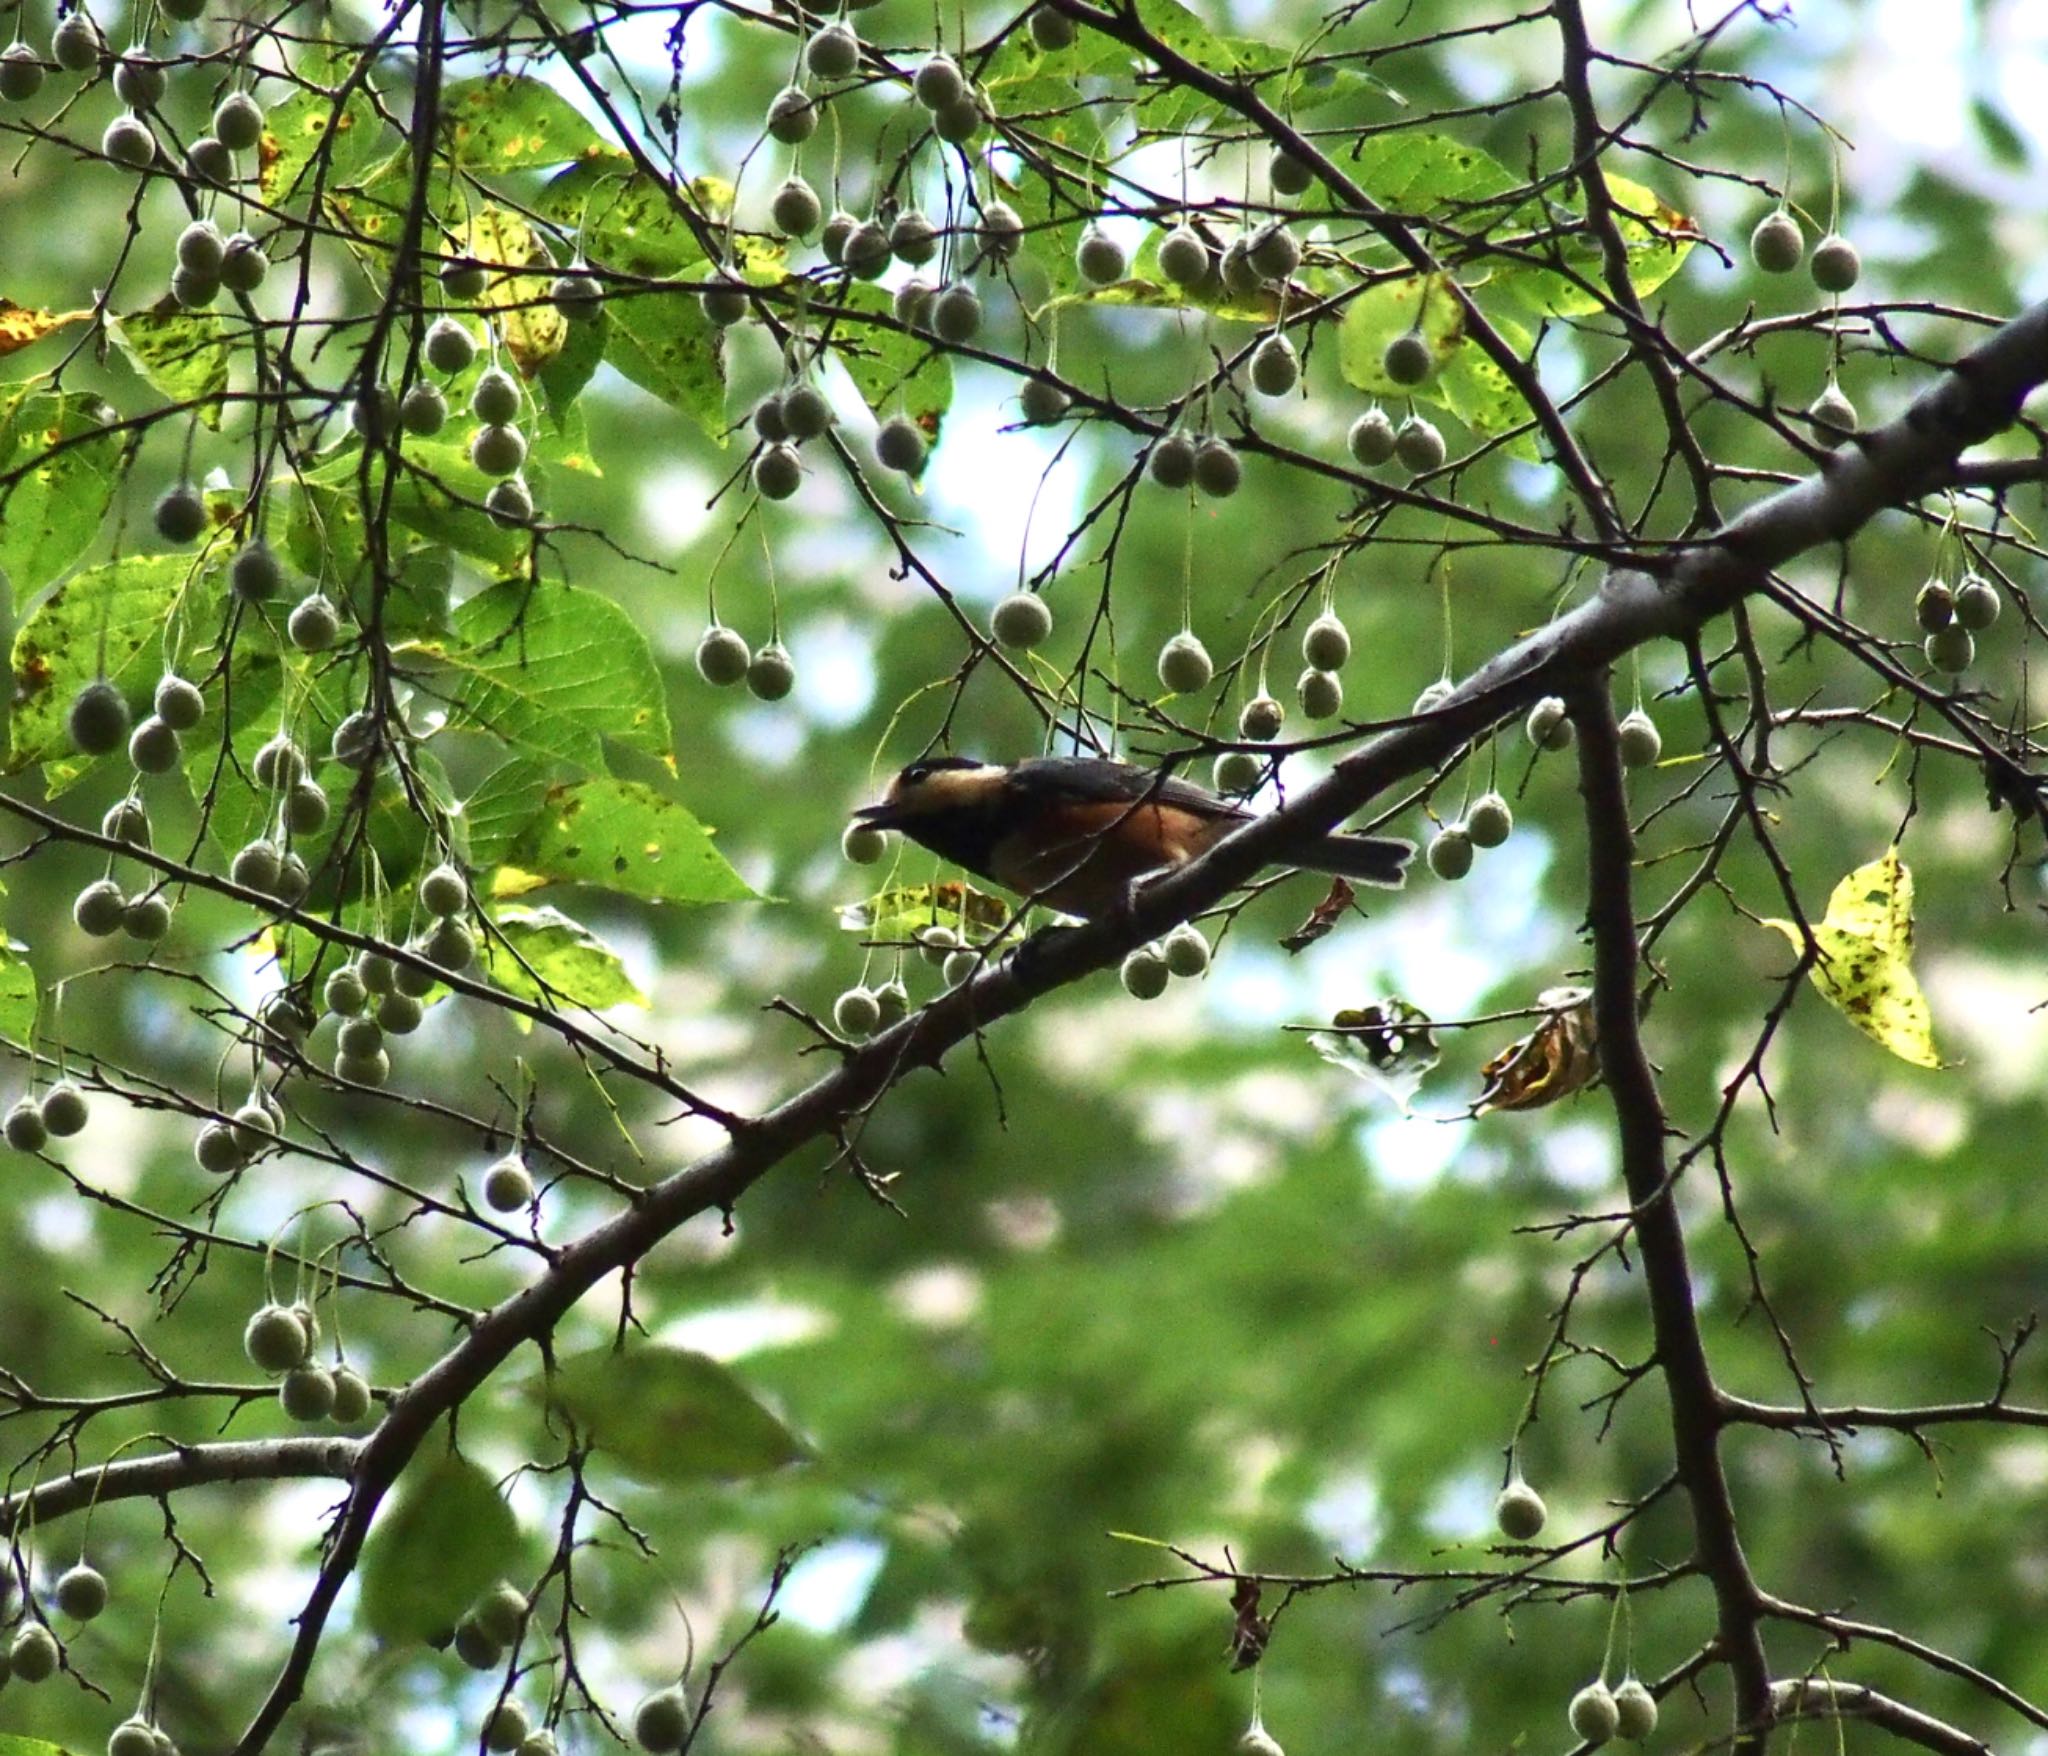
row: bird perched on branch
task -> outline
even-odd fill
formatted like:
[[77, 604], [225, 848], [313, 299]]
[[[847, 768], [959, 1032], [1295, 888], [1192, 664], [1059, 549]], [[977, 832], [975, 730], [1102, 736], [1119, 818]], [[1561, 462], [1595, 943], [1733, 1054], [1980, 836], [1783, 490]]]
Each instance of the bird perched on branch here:
[[[909, 764], [893, 779], [882, 802], [857, 810], [855, 817], [877, 828], [895, 829], [942, 857], [1021, 896], [1089, 919], [1111, 912], [1126, 902], [1133, 884], [1198, 856], [1255, 815], [1240, 805], [1164, 772], [1102, 758], [1046, 757], [1001, 766], [959, 757], [933, 757]], [[1399, 887], [1414, 847], [1406, 841], [1348, 833], [1313, 832], [1279, 846], [1271, 862], [1380, 886]]]

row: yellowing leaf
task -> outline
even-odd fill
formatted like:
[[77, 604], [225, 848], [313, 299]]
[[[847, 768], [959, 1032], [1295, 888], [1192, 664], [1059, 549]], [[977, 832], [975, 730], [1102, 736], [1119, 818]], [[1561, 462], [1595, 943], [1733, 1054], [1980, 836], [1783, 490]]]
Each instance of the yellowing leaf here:
[[[532, 227], [522, 218], [504, 209], [489, 205], [471, 220], [465, 246], [470, 257], [491, 269], [489, 281], [480, 303], [497, 312], [507, 348], [522, 375], [530, 379], [562, 352], [568, 338], [568, 324], [559, 311], [546, 300], [555, 265]], [[515, 272], [529, 267], [538, 273]]]
[[1598, 1044], [1591, 989], [1572, 987], [1547, 988], [1538, 996], [1538, 1004], [1549, 1009], [1540, 1026], [1491, 1058], [1481, 1070], [1485, 1085], [1472, 1113], [1531, 1109], [1548, 1105], [1583, 1088], [1598, 1071]]
[[[1812, 928], [1820, 956], [1810, 974], [1823, 995], [1859, 1028], [1900, 1059], [1931, 1069], [1941, 1065], [1932, 1041], [1929, 1007], [1911, 970], [1913, 879], [1894, 846], [1879, 860], [1855, 869], [1835, 886], [1824, 919]], [[1764, 921], [1803, 949], [1803, 938], [1794, 922], [1776, 919]]]
[[69, 325], [89, 319], [93, 314], [89, 308], [60, 312], [22, 306], [9, 299], [0, 298], [0, 358], [10, 355]]

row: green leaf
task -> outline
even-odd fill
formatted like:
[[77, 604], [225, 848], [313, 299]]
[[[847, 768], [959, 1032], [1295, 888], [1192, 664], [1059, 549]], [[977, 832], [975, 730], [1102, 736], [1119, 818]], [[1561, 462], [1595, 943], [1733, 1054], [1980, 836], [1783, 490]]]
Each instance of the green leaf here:
[[1462, 228], [1473, 233], [1531, 204], [1519, 197], [1504, 203], [1499, 198], [1519, 190], [1524, 182], [1496, 157], [1453, 136], [1405, 131], [1378, 135], [1363, 143], [1355, 157], [1347, 150], [1334, 154], [1335, 161], [1382, 206], [1404, 216], [1437, 217], [1457, 214]]
[[908, 943], [926, 926], [945, 925], [975, 942], [985, 940], [1012, 920], [1015, 910], [1011, 903], [959, 880], [890, 888], [860, 902], [843, 905], [838, 914], [840, 928], [878, 943]]
[[[1469, 340], [1452, 352], [1435, 382], [1440, 399], [1471, 431], [1491, 437], [1530, 419], [1530, 408], [1499, 366]], [[1519, 323], [1498, 313], [1488, 312], [1488, 320], [1495, 332], [1520, 357], [1527, 360], [1534, 346], [1534, 337]], [[1533, 437], [1526, 455], [1536, 456]]]
[[322, 44], [302, 55], [295, 70], [303, 85], [268, 111], [260, 147], [258, 187], [265, 205], [293, 209], [310, 196], [314, 179], [309, 174], [317, 155], [325, 154], [321, 179], [331, 189], [352, 180], [389, 143], [375, 105], [359, 81], [352, 86], [346, 102], [338, 108], [325, 88], [337, 90], [356, 73], [352, 56], [343, 46]]
[[446, 1634], [481, 1593], [502, 1579], [519, 1544], [514, 1516], [485, 1470], [458, 1455], [445, 1454], [430, 1463], [415, 1462], [401, 1477], [396, 1501], [378, 1519], [365, 1544], [361, 1575], [361, 1613], [366, 1627], [385, 1641], [415, 1641]]
[[11, 652], [16, 695], [10, 728], [9, 773], [71, 753], [66, 723], [70, 702], [81, 687], [101, 674], [102, 631], [104, 635], [104, 674], [128, 695], [132, 709], [145, 706], [160, 674], [163, 634], [176, 605], [199, 573], [201, 562], [189, 553], [131, 556], [77, 573], [47, 596], [17, 631]]
[[602, 1347], [560, 1361], [552, 1377], [532, 1387], [552, 1411], [573, 1421], [581, 1433], [640, 1479], [661, 1484], [741, 1479], [765, 1474], [811, 1457], [810, 1448], [768, 1411], [730, 1369], [702, 1354], [658, 1345], [618, 1349]]
[[[921, 337], [857, 322], [838, 322], [831, 328], [834, 349], [864, 401], [878, 414], [901, 411], [920, 426], [930, 444], [935, 442], [953, 395], [952, 370], [947, 356]], [[855, 313], [888, 313], [892, 308], [891, 294], [876, 285], [856, 282], [847, 289], [841, 304]]]
[[511, 846], [544, 807], [549, 789], [545, 764], [517, 756], [494, 769], [462, 803], [460, 814], [468, 829], [470, 860], [479, 871], [493, 869], [504, 859]]
[[[1697, 234], [1691, 218], [1668, 206], [1649, 188], [1608, 172], [1606, 182], [1617, 211], [1616, 224], [1628, 247], [1629, 281], [1638, 296], [1648, 296], [1672, 277], [1688, 258]], [[1488, 284], [1542, 315], [1583, 316], [1606, 308], [1604, 259], [1596, 243], [1581, 232], [1564, 238], [1556, 253], [1570, 273], [1534, 267], [1512, 266], [1492, 274]]]
[[[605, 356], [623, 376], [658, 399], [694, 419], [705, 434], [723, 444], [726, 434], [723, 334], [708, 321], [694, 293], [628, 293], [607, 300]], [[699, 261], [688, 277], [702, 279], [708, 272], [708, 265]]]
[[[1851, 872], [1834, 887], [1824, 919], [1812, 928], [1821, 955], [1810, 976], [1825, 998], [1853, 1024], [1894, 1055], [1919, 1067], [1940, 1068], [1941, 1062], [1933, 1044], [1929, 1008], [1910, 966], [1913, 939], [1914, 880], [1893, 846], [1882, 857]], [[1795, 922], [1771, 918], [1761, 923], [1780, 931], [1799, 949], [1805, 942]]]
[[63, 1746], [38, 1739], [11, 1733], [0, 1733], [0, 1756], [69, 1756]]
[[112, 411], [91, 392], [52, 393], [26, 390], [0, 401], [0, 479], [16, 478], [0, 492], [0, 568], [11, 582], [17, 605], [72, 565], [93, 541], [115, 492], [119, 439], [101, 429]]
[[[1465, 345], [1463, 310], [1444, 277], [1404, 276], [1365, 287], [1348, 301], [1339, 329], [1338, 354], [1341, 374], [1348, 383], [1377, 395], [1442, 403], [1446, 400], [1440, 381], [1443, 364]], [[1390, 340], [1419, 326], [1438, 364], [1428, 381], [1413, 388], [1397, 384], [1384, 372], [1383, 355]]]
[[200, 420], [211, 429], [220, 428], [229, 374], [229, 350], [222, 316], [210, 311], [187, 311], [168, 296], [151, 308], [113, 319], [110, 331], [123, 352], [153, 387], [175, 403], [201, 403]]
[[34, 971], [27, 959], [29, 947], [0, 934], [0, 1031], [18, 1041], [27, 1041], [34, 1031], [38, 1008], [38, 986]]
[[540, 370], [537, 380], [549, 425], [555, 432], [564, 432], [577, 412], [576, 400], [603, 360], [609, 333], [609, 315], [601, 310], [595, 317], [571, 323], [563, 350]]
[[605, 737], [667, 759], [671, 738], [661, 678], [643, 632], [612, 599], [553, 581], [506, 580], [475, 595], [456, 612], [454, 639], [420, 647], [446, 669], [453, 723], [489, 733], [543, 758], [571, 762], [590, 770], [601, 769]]
[[601, 778], [547, 788], [543, 807], [506, 852], [493, 884], [494, 895], [515, 896], [555, 881], [584, 884], [653, 901], [692, 904], [759, 899], [712, 844], [711, 832], [685, 807], [638, 782]]
[[538, 1004], [567, 1005], [597, 1011], [618, 1005], [646, 1006], [649, 1001], [628, 975], [619, 954], [580, 923], [550, 907], [507, 906], [492, 912], [497, 933], [484, 936], [483, 971], [498, 988]]
[[[528, 550], [530, 538], [520, 530], [501, 527], [481, 508], [492, 482], [470, 463], [464, 442], [408, 437], [404, 440], [402, 464], [389, 493], [389, 518], [418, 534], [502, 569], [518, 561]], [[364, 498], [367, 491], [373, 508], [382, 504], [381, 463], [374, 463], [368, 490], [364, 484], [364, 460], [360, 442], [351, 438], [300, 479], [306, 502], [286, 535], [292, 560], [317, 578], [345, 581], [356, 576], [364, 556]]]
[[591, 126], [561, 95], [540, 80], [517, 74], [499, 74], [451, 83], [442, 96], [442, 121], [451, 159], [466, 171], [507, 171], [545, 166], [602, 155], [606, 149]]

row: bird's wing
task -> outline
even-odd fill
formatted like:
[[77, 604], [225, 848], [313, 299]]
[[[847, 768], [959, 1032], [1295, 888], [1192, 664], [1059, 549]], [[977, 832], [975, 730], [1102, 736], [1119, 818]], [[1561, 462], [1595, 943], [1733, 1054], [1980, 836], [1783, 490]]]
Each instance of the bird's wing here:
[[1025, 760], [1013, 770], [1013, 784], [1026, 795], [1049, 802], [1101, 804], [1156, 804], [1206, 818], [1241, 819], [1245, 813], [1206, 789], [1188, 781], [1110, 759], [1078, 757], [1048, 757]]

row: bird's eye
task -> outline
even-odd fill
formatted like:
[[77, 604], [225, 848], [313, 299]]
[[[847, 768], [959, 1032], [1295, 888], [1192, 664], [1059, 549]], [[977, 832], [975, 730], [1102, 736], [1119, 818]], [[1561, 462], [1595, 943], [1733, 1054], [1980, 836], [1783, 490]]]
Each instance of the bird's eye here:
[[929, 778], [932, 770], [928, 763], [916, 763], [905, 769], [902, 779], [907, 785], [918, 785]]

